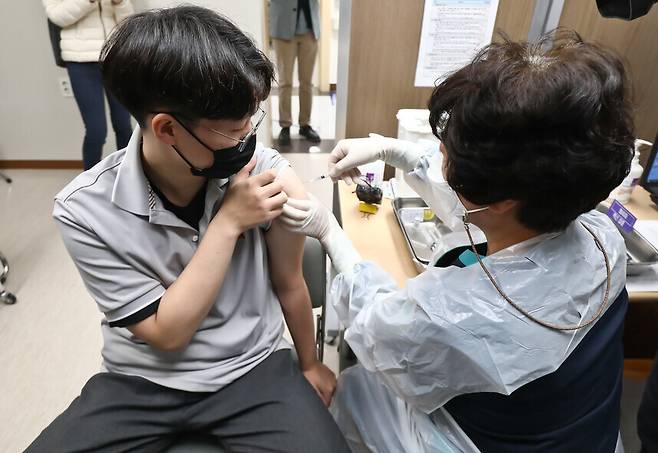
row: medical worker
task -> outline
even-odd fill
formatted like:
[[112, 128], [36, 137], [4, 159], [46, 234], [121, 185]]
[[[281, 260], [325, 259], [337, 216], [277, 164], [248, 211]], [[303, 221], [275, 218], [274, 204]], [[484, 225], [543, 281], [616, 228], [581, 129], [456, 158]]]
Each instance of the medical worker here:
[[[358, 180], [358, 165], [379, 159], [406, 172], [405, 178], [447, 226], [465, 232], [470, 241], [440, 257], [436, 264], [400, 288], [378, 264], [362, 260], [330, 212], [315, 200], [289, 200], [282, 217], [291, 229], [320, 239], [339, 274], [332, 284], [332, 301], [346, 329], [345, 337], [360, 363], [342, 374], [332, 410], [353, 451], [396, 452], [448, 451], [611, 452], [618, 448], [619, 414], [623, 364], [622, 331], [627, 304], [625, 242], [610, 218], [595, 209], [628, 174], [634, 140], [627, 80], [623, 64], [611, 51], [582, 41], [575, 33], [560, 32], [537, 43], [495, 42], [481, 51], [471, 63], [447, 77], [435, 89], [429, 101], [431, 127], [441, 142], [439, 151], [380, 136], [341, 141], [331, 154], [329, 168], [332, 179]], [[475, 225], [486, 235], [486, 243], [472, 241]]]

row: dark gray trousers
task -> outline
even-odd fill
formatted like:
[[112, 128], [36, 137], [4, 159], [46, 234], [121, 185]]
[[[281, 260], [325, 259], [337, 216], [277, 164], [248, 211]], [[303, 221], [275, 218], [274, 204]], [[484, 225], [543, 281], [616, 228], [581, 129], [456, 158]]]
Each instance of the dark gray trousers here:
[[182, 436], [192, 433], [209, 435], [230, 452], [301, 452], [328, 453], [349, 452], [348, 446], [330, 414], [293, 360], [289, 350], [282, 350], [274, 353], [250, 372], [228, 386], [214, 393], [199, 393], [176, 390], [160, 386], [142, 378], [112, 373], [101, 373], [92, 377], [66, 411], [56, 418], [28, 448], [28, 452], [68, 453], [81, 452], [148, 452], [165, 451]]

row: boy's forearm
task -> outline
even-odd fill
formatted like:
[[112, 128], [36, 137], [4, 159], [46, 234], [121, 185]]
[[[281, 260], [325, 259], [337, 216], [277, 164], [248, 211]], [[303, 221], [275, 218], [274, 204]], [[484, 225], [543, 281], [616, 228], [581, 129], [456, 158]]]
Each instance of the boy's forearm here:
[[156, 314], [129, 328], [139, 338], [157, 348], [168, 350], [179, 350], [187, 345], [212, 306], [221, 287], [230, 263], [238, 235], [218, 222], [210, 226], [197, 251], [180, 276], [167, 290], [162, 297]]
[[306, 286], [302, 278], [302, 284], [296, 288], [282, 292], [277, 294], [279, 298], [287, 325], [293, 339], [299, 360], [300, 368], [303, 370], [307, 369], [317, 361], [317, 356], [312, 308], [309, 294]]

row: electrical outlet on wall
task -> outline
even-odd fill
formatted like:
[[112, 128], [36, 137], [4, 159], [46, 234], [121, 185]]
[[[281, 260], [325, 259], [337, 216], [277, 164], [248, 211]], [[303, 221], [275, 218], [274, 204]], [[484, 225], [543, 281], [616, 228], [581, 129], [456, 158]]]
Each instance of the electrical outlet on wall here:
[[67, 76], [63, 76], [58, 79], [60, 91], [63, 97], [73, 97], [73, 93], [71, 85], [70, 80]]

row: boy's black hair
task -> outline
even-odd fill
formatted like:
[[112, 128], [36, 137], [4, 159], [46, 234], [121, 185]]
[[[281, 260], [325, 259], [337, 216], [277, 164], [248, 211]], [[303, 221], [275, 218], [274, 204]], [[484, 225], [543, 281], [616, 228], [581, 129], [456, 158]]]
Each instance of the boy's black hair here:
[[622, 61], [609, 50], [583, 41], [575, 32], [560, 30], [534, 43], [505, 41], [492, 44], [481, 51], [470, 64], [452, 74], [436, 87], [429, 102], [430, 122], [435, 135], [441, 139], [447, 150], [446, 178], [451, 186], [471, 202], [484, 205], [508, 199], [519, 200], [518, 220], [527, 227], [546, 232], [564, 229], [581, 214], [595, 208], [629, 172], [634, 140], [628, 81]]
[[268, 97], [274, 75], [273, 65], [253, 42], [228, 19], [208, 9], [194, 6], [182, 6], [174, 8], [146, 11], [127, 18], [118, 25], [102, 48], [100, 62], [105, 87], [137, 120], [143, 128], [148, 114], [157, 111], [174, 111], [193, 124], [197, 119], [241, 119], [256, 111], [258, 104]]

